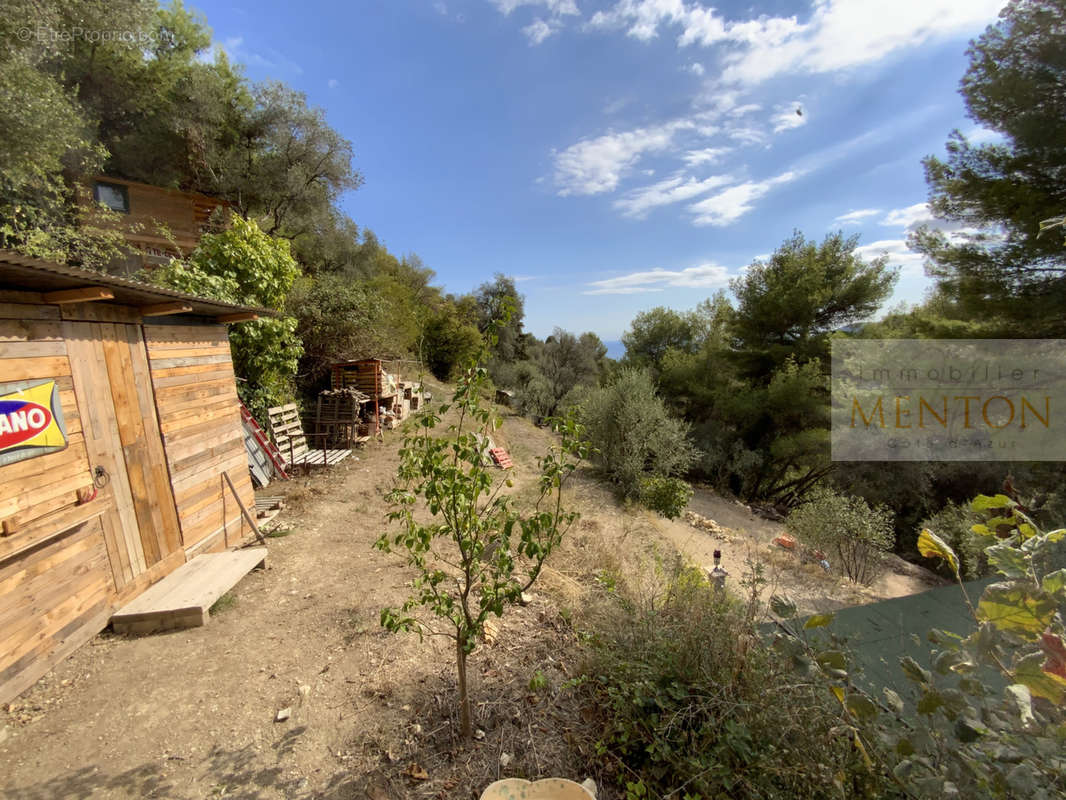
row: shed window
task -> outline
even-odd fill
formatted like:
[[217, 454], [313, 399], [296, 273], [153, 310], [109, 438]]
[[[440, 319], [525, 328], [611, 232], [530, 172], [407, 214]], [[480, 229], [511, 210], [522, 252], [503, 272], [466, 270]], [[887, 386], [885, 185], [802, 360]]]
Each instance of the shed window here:
[[97, 181], [94, 185], [94, 199], [114, 211], [126, 214], [130, 213], [128, 190], [125, 186]]

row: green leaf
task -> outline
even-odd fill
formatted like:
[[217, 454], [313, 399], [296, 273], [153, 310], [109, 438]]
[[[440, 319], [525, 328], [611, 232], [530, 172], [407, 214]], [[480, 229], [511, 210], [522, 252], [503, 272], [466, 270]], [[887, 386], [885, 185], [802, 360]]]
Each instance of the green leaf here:
[[1061, 705], [1066, 697], [1066, 680], [1056, 674], [1047, 672], [1043, 670], [1044, 658], [1043, 652], [1035, 652], [1019, 660], [1014, 670], [1014, 678], [1016, 682], [1025, 685], [1032, 695], [1046, 699], [1057, 705]]
[[855, 693], [847, 696], [845, 704], [849, 712], [858, 719], [863, 720], [871, 719], [877, 716], [878, 712], [877, 706], [867, 697], [862, 694]]
[[900, 659], [901, 667], [906, 677], [910, 680], [919, 683], [929, 683], [932, 678], [931, 673], [923, 668], [910, 656], [905, 656]]
[[829, 624], [834, 619], [835, 615], [833, 614], [816, 614], [807, 619], [804, 625], [804, 629], [811, 629], [821, 627]]
[[1029, 689], [1026, 685], [1018, 683], [1010, 685], [1005, 689], [1005, 694], [1009, 705], [1018, 717], [1022, 725], [1027, 725], [1034, 721], [1032, 706], [1031, 694]]
[[930, 689], [924, 692], [917, 705], [917, 709], [918, 713], [928, 715], [932, 714], [944, 704], [944, 700], [938, 691], [934, 689]]
[[972, 743], [989, 731], [976, 720], [963, 717], [959, 717], [956, 721], [954, 727], [955, 736], [963, 743]]
[[1029, 561], [1026, 553], [1020, 549], [1004, 544], [998, 544], [990, 547], [985, 550], [989, 563], [1003, 575], [1010, 578], [1024, 578], [1027, 574]]
[[781, 618], [788, 619], [794, 617], [797, 612], [796, 605], [787, 597], [776, 595], [770, 597], [770, 606], [773, 613]]
[[1006, 508], [1010, 508], [1014, 506], [1014, 502], [1008, 497], [1002, 494], [998, 494], [993, 497], [983, 495], [979, 495], [971, 501], [971, 508], [973, 511], [980, 512], [992, 509]]
[[1041, 584], [1044, 591], [1053, 595], [1061, 593], [1066, 587], [1066, 569], [1059, 569], [1044, 576]]
[[833, 650], [829, 651], [823, 651], [816, 654], [816, 659], [820, 666], [837, 670], [845, 670], [847, 665], [845, 656], [842, 651]]
[[936, 557], [947, 561], [953, 572], [957, 577], [959, 574], [958, 559], [952, 548], [938, 536], [927, 529], [923, 529], [919, 536], [917, 544], [919, 552], [926, 557]]
[[993, 584], [987, 587], [978, 604], [977, 615], [979, 620], [990, 622], [996, 628], [1025, 636], [1030, 639], [1035, 639], [1049, 624], [1057, 609], [1057, 605], [1053, 598], [1032, 587], [1004, 582]]

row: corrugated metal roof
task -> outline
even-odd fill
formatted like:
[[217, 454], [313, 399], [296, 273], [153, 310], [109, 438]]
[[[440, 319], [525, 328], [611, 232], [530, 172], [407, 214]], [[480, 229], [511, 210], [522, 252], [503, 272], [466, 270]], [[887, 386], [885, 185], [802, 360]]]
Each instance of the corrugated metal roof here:
[[181, 301], [192, 308], [191, 315], [214, 316], [244, 312], [253, 312], [263, 316], [279, 316], [278, 312], [271, 309], [233, 304], [214, 299], [201, 297], [111, 274], [29, 258], [10, 251], [0, 250], [0, 289], [15, 289], [45, 292], [94, 286], [106, 287], [114, 293], [114, 299], [108, 302], [138, 307], [172, 300]]

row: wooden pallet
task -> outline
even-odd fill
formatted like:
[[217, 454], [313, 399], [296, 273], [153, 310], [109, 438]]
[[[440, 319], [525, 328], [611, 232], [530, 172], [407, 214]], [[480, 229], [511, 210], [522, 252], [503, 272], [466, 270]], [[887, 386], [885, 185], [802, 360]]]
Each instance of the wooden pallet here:
[[490, 448], [489, 452], [494, 462], [502, 469], [509, 469], [513, 468], [513, 462], [507, 450], [501, 447]]
[[280, 497], [265, 497], [256, 497], [255, 504], [255, 513], [258, 523], [261, 528], [271, 522], [274, 518], [278, 516], [284, 508], [284, 498]]
[[286, 463], [288, 471], [297, 466], [311, 467], [316, 466], [333, 466], [351, 455], [351, 449], [309, 449], [296, 404], [288, 404], [283, 406], [268, 409], [272, 436], [277, 448]]
[[264, 564], [267, 556], [267, 548], [258, 547], [241, 550], [197, 555], [111, 616], [111, 624], [116, 633], [144, 634], [156, 631], [203, 626], [208, 622], [212, 605], [254, 568]]

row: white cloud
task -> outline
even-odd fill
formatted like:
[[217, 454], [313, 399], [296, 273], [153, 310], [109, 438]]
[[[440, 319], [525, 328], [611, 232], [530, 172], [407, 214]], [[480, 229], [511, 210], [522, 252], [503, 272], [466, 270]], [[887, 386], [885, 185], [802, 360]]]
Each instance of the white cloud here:
[[727, 133], [729, 138], [743, 145], [756, 145], [765, 143], [767, 139], [767, 134], [762, 130], [749, 126], [731, 128]]
[[694, 225], [705, 225], [724, 226], [730, 224], [753, 209], [755, 201], [763, 197], [774, 187], [793, 180], [801, 174], [792, 170], [763, 181], [750, 181], [730, 187], [715, 195], [690, 205], [689, 210], [695, 214]]
[[237, 36], [227, 38], [220, 43], [215, 43], [215, 47], [221, 48], [229, 59], [235, 63], [278, 71], [283, 74], [287, 72], [299, 75], [303, 75], [303, 70], [300, 65], [290, 60], [271, 48], [252, 50], [247, 47], [243, 37]]
[[862, 209], [858, 210], [854, 210], [838, 216], [833, 221], [844, 225], [855, 224], [859, 224], [861, 220], [881, 213], [881, 209]]
[[[628, 36], [644, 41], [655, 38], [665, 27], [677, 31], [677, 45], [710, 47], [724, 43], [739, 49], [726, 56], [725, 81], [752, 85], [783, 74], [832, 72], [878, 61], [894, 52], [915, 47], [931, 39], [974, 32], [993, 21], [1006, 0], [812, 0], [810, 19], [801, 23], [796, 16], [780, 17], [762, 16], [728, 21], [715, 10], [696, 1], [686, 5], [682, 0], [620, 0], [611, 7], [592, 15], [588, 28], [624, 30]], [[495, 0], [497, 5], [510, 4], [519, 0]]]
[[881, 240], [856, 248], [853, 252], [862, 259], [868, 261], [887, 254], [889, 266], [899, 266], [903, 275], [912, 276], [923, 274], [924, 257], [920, 254], [910, 250], [905, 240], [896, 239], [894, 240]]
[[799, 24], [796, 17], [769, 17], [763, 14], [754, 19], [737, 22], [726, 22], [718, 16], [715, 9], [693, 4], [682, 17], [683, 30], [677, 42], [682, 46], [694, 44], [706, 46], [714, 45], [725, 41], [748, 44], [763, 44], [774, 47], [779, 45], [795, 34], [804, 30], [806, 26]]
[[508, 15], [517, 8], [524, 6], [544, 6], [548, 12], [556, 16], [579, 15], [580, 12], [574, 0], [490, 0], [504, 15]]
[[697, 62], [692, 62], [687, 66], [687, 70], [694, 75], [701, 78], [705, 73], [705, 68], [701, 63]]
[[338, 88], [340, 84], [337, 79], [332, 78], [328, 80], [327, 85], [329, 89], [334, 89]]
[[1002, 142], [1003, 137], [999, 132], [979, 126], [975, 126], [967, 131], [963, 131], [963, 134], [971, 145], [979, 145]]
[[934, 220], [927, 203], [919, 203], [903, 208], [889, 211], [879, 224], [886, 226], [899, 227], [907, 229], [914, 227], [924, 222], [930, 222]]
[[729, 176], [712, 176], [702, 180], [696, 180], [692, 177], [686, 178], [680, 174], [654, 184], [629, 191], [613, 203], [614, 207], [622, 212], [625, 217], [644, 218], [648, 211], [654, 208], [694, 198], [733, 181]]
[[[780, 26], [778, 39], [749, 38], [747, 50], [728, 57], [729, 66], [724, 73], [725, 80], [751, 84], [784, 74], [833, 72], [876, 62], [896, 51], [914, 48], [929, 40], [976, 31], [994, 20], [1005, 0], [823, 0], [817, 0], [810, 21], [804, 25]], [[775, 20], [763, 20], [763, 25], [770, 25]], [[680, 41], [687, 42], [684, 33]]]
[[535, 46], [540, 44], [558, 30], [558, 27], [548, 23], [538, 17], [535, 21], [521, 30], [527, 37], [531, 46]]
[[675, 22], [684, 18], [686, 10], [682, 0], [620, 0], [612, 9], [595, 12], [588, 25], [593, 28], [615, 29], [628, 28], [627, 35], [642, 41], [648, 41], [656, 36], [659, 25], [664, 22]]
[[729, 272], [727, 268], [711, 263], [676, 271], [657, 268], [647, 271], [631, 273], [623, 276], [589, 283], [590, 289], [582, 293], [587, 295], [608, 294], [631, 294], [662, 291], [666, 288], [715, 288], [727, 285], [729, 280]]
[[[927, 203], [918, 203], [910, 206], [889, 211], [880, 221], [882, 226], [902, 228], [905, 234], [912, 233], [925, 224], [931, 229], [942, 232], [950, 244], [965, 244], [977, 240], [996, 241], [1003, 235], [995, 230], [979, 231], [960, 222], [938, 219], [934, 217]], [[890, 265], [899, 265], [905, 275], [921, 275], [924, 256], [909, 249], [905, 238], [880, 240], [857, 248], [855, 252], [865, 258], [871, 258], [884, 253], [888, 253]]]
[[742, 105], [733, 107], [728, 111], [729, 115], [735, 118], [756, 112], [762, 109], [762, 105], [755, 103], [749, 103]]
[[776, 107], [774, 115], [771, 119], [774, 133], [779, 133], [783, 131], [801, 127], [809, 122], [809, 116], [807, 110], [799, 100], [793, 102], [780, 105]]
[[693, 128], [693, 123], [686, 120], [676, 120], [661, 125], [608, 134], [580, 141], [554, 154], [555, 167], [554, 178], [560, 196], [597, 194], [614, 190], [623, 176], [635, 166], [644, 153], [660, 152], [670, 147], [677, 131]]
[[682, 157], [685, 163], [691, 167], [715, 163], [720, 160], [722, 156], [732, 151], [732, 148], [726, 147], [710, 147], [701, 149], [687, 151]]

